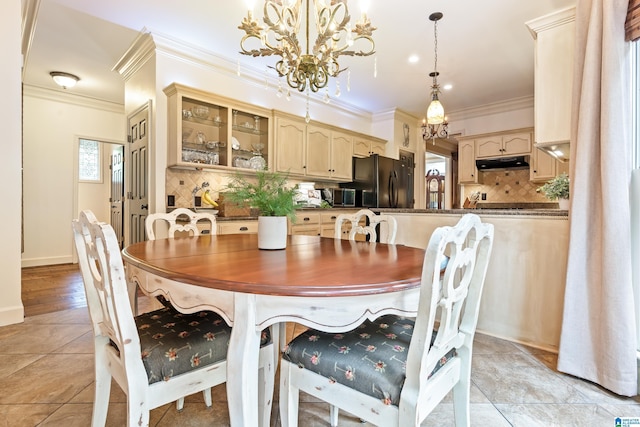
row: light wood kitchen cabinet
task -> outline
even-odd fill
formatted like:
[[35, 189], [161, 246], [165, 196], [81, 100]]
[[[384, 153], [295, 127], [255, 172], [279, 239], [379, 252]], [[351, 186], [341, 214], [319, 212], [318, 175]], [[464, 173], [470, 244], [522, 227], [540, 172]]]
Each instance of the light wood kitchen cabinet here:
[[548, 154], [538, 149], [533, 148], [530, 160], [530, 181], [538, 182], [541, 181], [547, 181], [555, 177], [557, 173], [557, 160]]
[[337, 131], [329, 127], [316, 124], [306, 124], [301, 120], [277, 117], [276, 122], [276, 137], [277, 151], [276, 170], [283, 172], [287, 172], [293, 175], [301, 175], [306, 177], [342, 181], [350, 181], [352, 177], [352, 144], [353, 138], [349, 134]]
[[306, 175], [314, 177], [323, 178], [331, 175], [331, 131], [322, 127], [307, 125], [306, 130]]
[[[319, 236], [333, 239], [335, 231], [335, 222], [339, 214], [353, 214], [358, 210], [347, 210], [343, 209], [335, 210], [330, 209], [317, 212], [302, 211], [298, 211], [296, 215], [296, 222], [289, 221], [289, 234], [294, 235], [306, 235]], [[350, 229], [346, 229], [347, 239]], [[343, 234], [345, 231], [343, 228]]]
[[352, 181], [352, 172], [353, 164], [352, 159], [353, 143], [353, 139], [350, 135], [332, 130], [331, 139], [331, 177], [339, 180]]
[[[333, 212], [322, 212], [321, 215], [320, 233], [321, 237], [332, 238], [335, 236], [335, 222], [339, 213]], [[344, 211], [340, 211], [340, 213], [345, 213]]]
[[458, 183], [478, 183], [478, 173], [475, 161], [475, 140], [471, 139], [469, 140], [460, 140], [458, 144]]
[[167, 96], [168, 114], [168, 167], [259, 170], [268, 167], [271, 149], [271, 111], [174, 83], [163, 90]]
[[276, 139], [277, 149], [276, 170], [283, 172], [300, 175], [305, 175], [305, 156], [306, 134], [306, 127], [304, 122], [280, 118], [276, 118]]
[[535, 132], [535, 143], [557, 143], [570, 141], [571, 126], [573, 59], [575, 36], [575, 6], [533, 20], [526, 23], [535, 41], [534, 108]]
[[355, 137], [353, 143], [353, 157], [368, 157], [374, 154], [384, 155], [386, 150], [386, 142], [378, 140], [373, 140], [360, 137]]
[[289, 221], [289, 234], [294, 235], [306, 235], [321, 236], [321, 216], [320, 212], [313, 212], [299, 211], [297, 213], [295, 222]]
[[258, 220], [240, 220], [238, 221], [217, 221], [217, 234], [256, 234], [258, 229]]
[[527, 155], [531, 153], [531, 132], [524, 132], [522, 133], [495, 135], [479, 138], [475, 140], [475, 148], [476, 158], [491, 158], [518, 155]]

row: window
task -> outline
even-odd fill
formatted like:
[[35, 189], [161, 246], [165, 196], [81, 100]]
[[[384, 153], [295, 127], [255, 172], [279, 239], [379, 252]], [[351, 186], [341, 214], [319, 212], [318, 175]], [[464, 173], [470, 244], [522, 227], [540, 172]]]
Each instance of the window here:
[[98, 183], [102, 181], [101, 154], [101, 146], [98, 141], [79, 139], [79, 182], [94, 182]]

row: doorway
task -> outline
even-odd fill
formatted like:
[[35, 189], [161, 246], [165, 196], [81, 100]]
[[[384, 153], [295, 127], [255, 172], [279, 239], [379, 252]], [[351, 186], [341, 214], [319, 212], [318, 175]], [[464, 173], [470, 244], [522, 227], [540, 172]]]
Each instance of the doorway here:
[[[114, 200], [114, 194], [125, 191], [123, 185], [116, 182], [120, 179], [124, 182], [124, 169], [122, 165], [118, 166], [121, 170], [117, 170], [114, 183], [113, 162], [123, 161], [124, 141], [116, 141], [99, 138], [80, 136], [76, 138], [74, 149], [74, 184], [73, 207], [73, 217], [77, 217], [78, 211], [88, 209], [95, 214], [98, 220], [112, 225], [120, 242], [123, 237], [122, 223], [114, 222], [112, 201]], [[73, 262], [77, 261], [75, 253]], [[116, 205], [119, 198], [115, 197]], [[116, 176], [120, 174], [120, 178]]]
[[429, 209], [450, 209], [452, 204], [451, 201], [451, 193], [450, 189], [451, 185], [450, 161], [445, 157], [436, 153], [425, 152], [426, 208]]

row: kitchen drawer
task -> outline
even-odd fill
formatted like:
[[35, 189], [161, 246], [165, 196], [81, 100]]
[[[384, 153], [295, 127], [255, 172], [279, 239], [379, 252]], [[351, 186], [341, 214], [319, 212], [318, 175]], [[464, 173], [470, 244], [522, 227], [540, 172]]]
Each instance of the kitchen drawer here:
[[258, 221], [218, 221], [218, 234], [241, 234], [245, 233], [249, 234], [253, 234], [257, 233], [258, 229]]
[[321, 226], [321, 234], [320, 232], [321, 237], [332, 238], [336, 237], [335, 236], [335, 228], [332, 224], [331, 226], [330, 226], [325, 225]]
[[298, 212], [296, 215], [296, 221], [293, 225], [295, 226], [313, 224], [320, 224], [320, 217], [321, 217], [320, 213], [315, 212], [311, 213], [305, 212]]
[[312, 224], [304, 225], [296, 225], [291, 227], [291, 235], [303, 235], [320, 236], [320, 226]]
[[334, 224], [338, 216], [341, 212], [340, 213], [334, 212], [326, 212], [320, 214], [321, 216], [321, 223], [324, 224]]

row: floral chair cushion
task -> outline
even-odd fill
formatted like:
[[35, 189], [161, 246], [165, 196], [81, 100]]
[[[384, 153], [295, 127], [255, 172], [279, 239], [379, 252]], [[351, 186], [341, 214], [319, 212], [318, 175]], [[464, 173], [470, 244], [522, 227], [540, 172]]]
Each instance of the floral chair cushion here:
[[[408, 350], [415, 322], [413, 320], [391, 315], [379, 317], [373, 322], [367, 321], [354, 330], [346, 333], [331, 334], [310, 329], [290, 342], [284, 349], [283, 358], [303, 368], [308, 369], [327, 378], [331, 382], [337, 382], [371, 396], [382, 400], [385, 404], [398, 405], [400, 394], [405, 378], [405, 369]], [[455, 355], [454, 349], [442, 358], [431, 373], [430, 377]], [[435, 330], [430, 344], [433, 345], [436, 335]]]
[[[163, 380], [168, 381], [170, 378], [207, 365], [215, 363], [226, 359], [231, 330], [221, 316], [211, 311], [203, 311], [192, 314], [183, 314], [169, 307], [164, 308], [137, 316], [135, 320], [139, 335], [143, 362], [150, 384]], [[268, 329], [262, 330], [261, 346], [267, 344], [272, 340]]]

